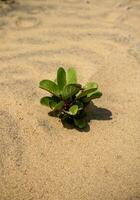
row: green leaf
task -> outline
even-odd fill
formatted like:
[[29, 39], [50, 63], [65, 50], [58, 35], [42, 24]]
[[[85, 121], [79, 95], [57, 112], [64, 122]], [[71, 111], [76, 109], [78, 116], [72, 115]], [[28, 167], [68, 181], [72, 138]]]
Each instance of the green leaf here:
[[54, 108], [57, 103], [58, 105], [58, 101], [59, 102], [57, 98], [53, 97], [49, 97], [48, 96], [41, 98], [40, 103], [43, 105], [50, 107], [52, 110]]
[[54, 95], [59, 96], [60, 92], [59, 94], [59, 89], [58, 85], [55, 85], [57, 84], [50, 80], [42, 80], [39, 85], [40, 88], [46, 90]]
[[54, 101], [50, 101], [50, 103], [49, 104], [51, 109], [54, 109], [57, 104], [58, 103]]
[[64, 105], [64, 101], [60, 101], [59, 103], [55, 105], [54, 110], [61, 110], [62, 109]]
[[100, 98], [102, 95], [103, 94], [99, 91], [96, 92], [88, 95], [86, 96], [88, 97], [85, 97], [81, 100], [86, 103], [92, 100], [93, 99]]
[[57, 72], [57, 80], [58, 86], [60, 90], [61, 92], [66, 84], [66, 74], [65, 70], [61, 67], [60, 67]]
[[71, 97], [79, 92], [81, 88], [81, 85], [79, 84], [68, 84], [70, 85], [66, 85], [63, 90], [62, 95], [63, 99], [65, 99], [65, 100]]
[[96, 98], [100, 98], [102, 95], [103, 94], [99, 91], [97, 92], [92, 94], [89, 98], [96, 99]]
[[41, 98], [40, 102], [41, 104], [46, 106], [50, 106], [50, 104], [49, 104], [52, 100], [52, 98], [50, 97], [46, 97], [48, 96]]
[[72, 84], [77, 83], [77, 76], [75, 68], [72, 67], [68, 69], [67, 72], [67, 84]]
[[76, 115], [78, 111], [78, 105], [74, 105], [70, 107], [69, 112], [71, 115]]
[[86, 96], [96, 90], [97, 89], [92, 88], [87, 90], [83, 90], [78, 94], [76, 95], [76, 99], [78, 99], [82, 97]]
[[80, 101], [76, 101], [76, 105], [78, 105], [78, 110], [82, 110], [84, 108], [84, 104]]
[[93, 88], [97, 89], [98, 87], [97, 83], [93, 82], [88, 82], [84, 87], [84, 89], [89, 89]]
[[74, 118], [74, 122], [75, 126], [76, 126], [81, 129], [86, 127], [87, 126], [87, 122], [83, 119], [78, 119]]
[[82, 97], [86, 96], [91, 93], [97, 90], [98, 86], [97, 84], [93, 82], [94, 83], [87, 83], [84, 88], [84, 90], [83, 90], [79, 93], [77, 94], [76, 99], [78, 99]]

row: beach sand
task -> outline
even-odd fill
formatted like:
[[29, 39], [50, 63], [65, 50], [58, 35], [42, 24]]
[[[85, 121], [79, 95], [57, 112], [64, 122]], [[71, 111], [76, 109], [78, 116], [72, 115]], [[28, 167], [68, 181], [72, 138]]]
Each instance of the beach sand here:
[[[0, 2], [0, 200], [140, 200], [140, 0], [134, 0], [56, 0], [19, 0], [12, 4], [3, 5]], [[70, 127], [63, 127], [59, 119], [48, 116], [49, 108], [40, 105], [40, 98], [48, 93], [38, 88], [39, 81], [43, 79], [55, 79], [56, 71], [59, 66], [64, 66], [66, 70], [69, 66], [75, 66], [77, 70], [79, 82], [83, 84], [89, 81], [94, 81], [98, 83], [103, 94], [102, 98], [94, 101], [94, 109], [90, 109], [90, 125], [89, 129], [82, 132]]]

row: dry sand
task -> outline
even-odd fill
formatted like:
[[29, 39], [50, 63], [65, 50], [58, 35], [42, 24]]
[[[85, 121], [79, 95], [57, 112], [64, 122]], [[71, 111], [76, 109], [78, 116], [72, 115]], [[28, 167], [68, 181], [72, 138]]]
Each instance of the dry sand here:
[[[0, 6], [0, 104], [0, 200], [140, 200], [140, 195], [140, 77], [140, 0], [134, 0], [45, 0], [21, 0], [12, 5]], [[79, 81], [83, 83], [93, 80], [99, 83], [103, 96], [102, 98], [94, 102], [96, 106], [94, 111], [90, 110], [90, 130], [86, 132], [80, 132], [74, 129], [65, 129], [58, 119], [48, 116], [49, 109], [40, 105], [39, 100], [46, 93], [38, 88], [38, 84], [41, 79], [48, 78], [55, 78], [56, 69], [60, 64], [67, 68], [70, 66], [76, 66], [79, 76]]]

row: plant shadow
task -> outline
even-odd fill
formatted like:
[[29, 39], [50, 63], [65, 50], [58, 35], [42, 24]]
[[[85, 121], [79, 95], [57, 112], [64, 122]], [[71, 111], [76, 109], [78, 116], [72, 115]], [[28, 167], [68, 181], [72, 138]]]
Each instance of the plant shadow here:
[[[94, 104], [92, 103], [94, 102], [89, 102], [91, 103], [87, 106], [85, 112], [86, 110], [86, 116], [85, 118], [88, 123], [88, 126], [86, 128], [82, 129], [80, 129], [74, 126], [73, 123], [69, 122], [70, 123], [66, 122], [65, 122], [61, 120], [62, 123], [64, 128], [71, 129], [75, 129], [81, 132], [88, 132], [90, 131], [90, 127], [89, 125], [90, 121], [95, 120], [112, 120], [112, 112], [109, 110], [105, 108], [99, 107], [98, 107]], [[56, 117], [56, 114], [53, 112], [49, 112], [49, 116]]]
[[99, 107], [98, 108], [95, 104], [94, 105], [92, 101], [88, 106], [86, 110], [87, 114], [88, 112], [87, 118], [88, 122], [92, 120], [112, 120], [112, 112], [109, 110], [105, 108]]

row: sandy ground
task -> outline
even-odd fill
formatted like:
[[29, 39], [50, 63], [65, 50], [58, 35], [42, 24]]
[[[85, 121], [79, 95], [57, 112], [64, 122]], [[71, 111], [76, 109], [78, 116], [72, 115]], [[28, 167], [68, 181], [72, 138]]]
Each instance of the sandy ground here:
[[[21, 0], [12, 5], [0, 6], [0, 128], [0, 200], [140, 200], [140, 0], [134, 0], [47, 0]], [[94, 101], [96, 106], [94, 110], [90, 110], [90, 131], [80, 132], [74, 129], [65, 129], [58, 119], [48, 116], [49, 109], [40, 105], [39, 101], [41, 97], [45, 95], [45, 91], [38, 88], [38, 84], [41, 79], [47, 78], [54, 79], [56, 70], [60, 64], [67, 68], [70, 66], [76, 66], [79, 76], [79, 81], [83, 83], [93, 80], [99, 83], [103, 96], [101, 99]]]

